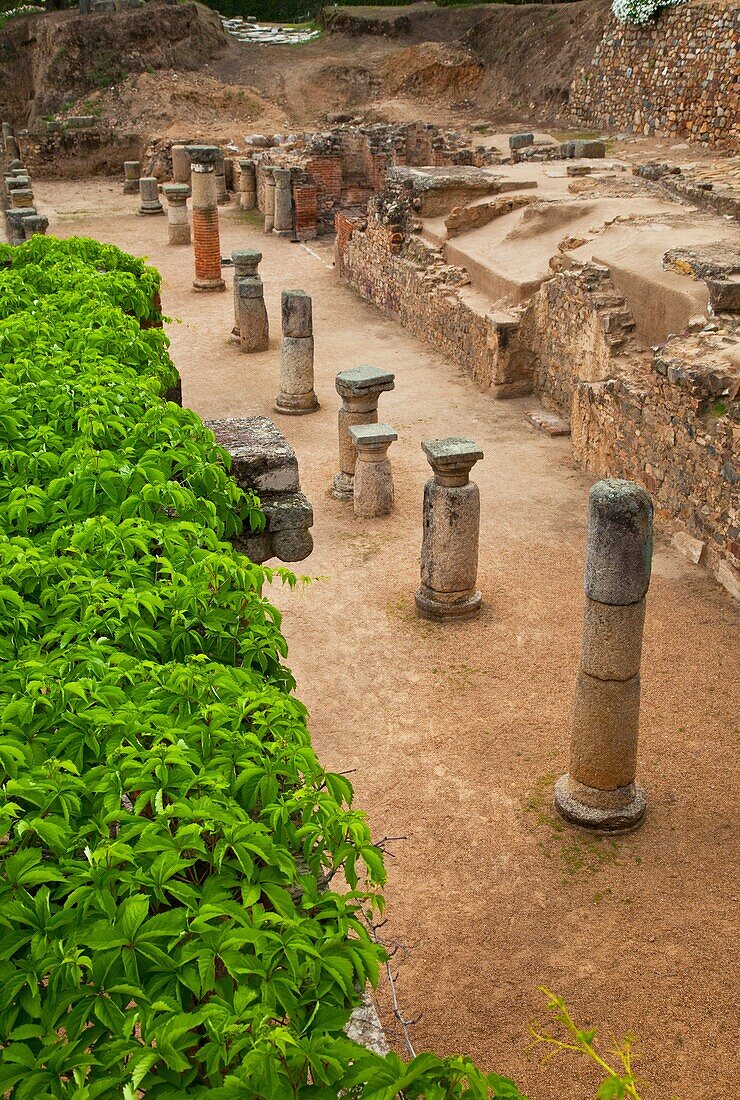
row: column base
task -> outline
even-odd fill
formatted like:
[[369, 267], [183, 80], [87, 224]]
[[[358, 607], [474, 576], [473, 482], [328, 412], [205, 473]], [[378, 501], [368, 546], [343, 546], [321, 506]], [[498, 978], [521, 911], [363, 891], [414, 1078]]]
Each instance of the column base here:
[[[569, 775], [565, 774], [556, 782], [554, 790], [554, 805], [560, 815], [568, 821], [581, 827], [613, 833], [631, 831], [638, 827], [646, 812], [647, 798], [646, 793], [642, 787], [635, 783], [611, 792], [607, 792], [578, 785], [584, 793], [593, 790], [593, 799], [595, 803], [601, 802], [601, 806], [590, 805], [582, 801], [571, 792]], [[614, 802], [613, 807], [608, 805], [609, 800]]]
[[196, 292], [225, 291], [226, 285], [223, 279], [195, 279], [193, 282], [193, 288]]
[[132, 181], [123, 183], [123, 194], [139, 194], [139, 186], [138, 181]]
[[354, 492], [354, 478], [341, 472], [335, 476], [330, 491], [330, 496], [341, 501], [349, 501], [353, 500]]
[[293, 229], [280, 230], [273, 227], [272, 231], [273, 235], [284, 238], [292, 238], [293, 234]]
[[309, 392], [311, 393], [296, 395], [279, 393], [274, 406], [274, 410], [279, 413], [286, 415], [303, 415], [316, 411], [321, 408], [314, 391]]
[[480, 591], [476, 591], [470, 596], [463, 599], [449, 602], [437, 599], [425, 590], [419, 589], [415, 595], [415, 601], [418, 613], [424, 618], [437, 621], [453, 620], [467, 620], [477, 617], [482, 603], [482, 595]]
[[148, 208], [141, 206], [137, 212], [139, 216], [154, 215], [164, 215], [164, 209], [161, 204], [157, 207]]

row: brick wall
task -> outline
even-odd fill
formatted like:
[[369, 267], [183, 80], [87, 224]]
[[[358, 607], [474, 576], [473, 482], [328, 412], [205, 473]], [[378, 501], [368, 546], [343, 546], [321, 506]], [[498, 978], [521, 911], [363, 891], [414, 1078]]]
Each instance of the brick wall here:
[[293, 186], [293, 199], [295, 211], [295, 220], [296, 234], [300, 240], [308, 240], [316, 237], [317, 233], [318, 204], [317, 197], [317, 184], [302, 182], [296, 182]]
[[656, 21], [643, 27], [624, 25], [612, 19], [591, 65], [577, 73], [570, 90], [570, 110], [577, 121], [597, 127], [701, 141], [709, 144], [737, 148], [740, 144], [740, 7], [730, 0], [717, 0], [713, 2], [685, 3], [662, 10]]

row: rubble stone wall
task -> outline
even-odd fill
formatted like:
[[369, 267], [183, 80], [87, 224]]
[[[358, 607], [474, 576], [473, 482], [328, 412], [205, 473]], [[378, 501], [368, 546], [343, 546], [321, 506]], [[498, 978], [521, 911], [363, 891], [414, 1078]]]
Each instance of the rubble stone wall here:
[[740, 7], [729, 0], [715, 0], [711, 2], [685, 3], [662, 10], [655, 21], [644, 26], [623, 25], [612, 19], [590, 66], [580, 69], [571, 85], [569, 103], [575, 120], [598, 127], [693, 140], [726, 147], [740, 147]]
[[584, 467], [598, 476], [622, 476], [642, 484], [653, 496], [658, 520], [666, 532], [685, 531], [706, 545], [706, 562], [716, 574], [729, 570], [736, 585], [740, 568], [740, 471], [735, 464], [740, 440], [740, 381], [722, 357], [722, 337], [703, 335], [673, 338], [653, 356], [633, 341], [634, 318], [610, 280], [608, 268], [594, 264], [552, 275], [524, 307], [503, 316], [479, 310], [464, 284], [461, 270], [448, 267], [439, 254], [372, 215], [367, 220], [338, 213], [336, 252], [338, 272], [357, 291], [468, 372], [480, 387], [498, 397], [518, 396], [535, 389], [545, 403], [558, 409], [571, 424], [574, 454]]

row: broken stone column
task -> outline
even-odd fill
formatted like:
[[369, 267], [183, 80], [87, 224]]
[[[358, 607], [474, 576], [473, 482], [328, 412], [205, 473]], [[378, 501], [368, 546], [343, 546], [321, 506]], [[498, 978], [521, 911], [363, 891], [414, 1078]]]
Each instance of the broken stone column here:
[[141, 215], [157, 215], [165, 213], [159, 198], [158, 180], [154, 177], [141, 177], [139, 180], [139, 189], [141, 200], [138, 213]]
[[391, 467], [388, 455], [389, 445], [398, 438], [397, 434], [388, 424], [358, 424], [349, 428], [350, 437], [356, 448], [357, 456], [354, 479], [353, 506], [355, 517], [372, 518], [390, 514], [393, 508], [394, 490]]
[[444, 439], [423, 442], [422, 447], [435, 475], [425, 484], [423, 506], [423, 536], [421, 554], [421, 585], [415, 596], [416, 607], [423, 617], [436, 620], [468, 619], [477, 616], [482, 602], [481, 592], [477, 590], [477, 575], [480, 517], [480, 500], [478, 486], [468, 478], [475, 463], [483, 457], [483, 453], [470, 438], [450, 437]]
[[381, 392], [393, 390], [395, 376], [392, 372], [380, 370], [371, 366], [362, 366], [339, 372], [336, 377], [335, 386], [343, 401], [338, 416], [339, 458], [340, 471], [333, 479], [331, 494], [337, 500], [351, 500], [353, 496], [353, 485], [357, 453], [349, 433], [349, 427], [360, 424], [376, 424], [378, 420], [378, 402]]
[[303, 290], [283, 290], [281, 298], [282, 328], [280, 385], [275, 405], [276, 412], [291, 415], [299, 415], [313, 412], [320, 407], [314, 389], [314, 341], [312, 327], [312, 300]]
[[37, 215], [26, 215], [22, 220], [22, 225], [24, 234], [26, 241], [36, 234], [45, 235], [49, 224], [49, 220], [46, 216], [35, 214]]
[[262, 259], [262, 253], [252, 249], [241, 249], [233, 252], [234, 276], [235, 325], [231, 335], [238, 337], [241, 352], [249, 353], [263, 351], [269, 347], [269, 322], [264, 300], [264, 289], [262, 281], [257, 271], [258, 266]]
[[25, 240], [24, 219], [31, 216], [36, 216], [38, 212], [34, 206], [26, 209], [8, 209], [6, 212], [6, 221], [8, 226], [9, 244], [16, 245], [22, 244]]
[[16, 209], [21, 208], [27, 208], [33, 206], [34, 200], [34, 193], [30, 187], [14, 188], [8, 192], [11, 200], [11, 206]]
[[646, 811], [646, 794], [635, 781], [640, 703], [640, 668], [645, 606], [651, 571], [653, 508], [648, 494], [633, 482], [609, 478], [594, 485], [590, 493], [585, 574], [586, 601], [581, 660], [576, 684], [569, 771], [555, 785], [555, 805], [563, 817], [579, 825], [604, 830], [623, 830], [637, 826]]
[[240, 208], [245, 211], [254, 209], [256, 205], [256, 172], [254, 162], [248, 159], [240, 159], [238, 162], [240, 171], [239, 184], [239, 190]]
[[264, 187], [264, 197], [265, 207], [264, 230], [266, 234], [272, 232], [274, 225], [276, 186], [273, 168], [267, 168], [266, 173]]
[[191, 165], [191, 182], [193, 223], [192, 230], [195, 258], [195, 278], [192, 285], [196, 291], [225, 291], [225, 283], [221, 276], [221, 252], [216, 190], [215, 167], [220, 151], [214, 146], [190, 145], [185, 148]]
[[290, 169], [273, 168], [273, 173], [275, 184], [275, 195], [273, 232], [280, 236], [293, 236], [293, 213], [292, 204], [291, 173]]
[[225, 171], [225, 158], [222, 150], [217, 149], [218, 156], [215, 165], [215, 179], [216, 187], [217, 205], [226, 205], [230, 202], [226, 184]]
[[173, 245], [189, 245], [191, 241], [190, 225], [188, 220], [187, 201], [191, 190], [187, 184], [173, 183], [163, 185], [162, 190], [167, 200], [168, 230], [168, 244]]
[[14, 133], [10, 133], [4, 137], [4, 148], [6, 158], [11, 161], [16, 159], [20, 161], [21, 157], [19, 145]]
[[123, 192], [126, 194], [135, 194], [139, 193], [140, 168], [140, 161], [128, 161], [123, 163], [124, 175]]
[[171, 148], [172, 168], [172, 176], [173, 182], [187, 185], [189, 191], [190, 185], [191, 171], [190, 164], [185, 145], [179, 144], [173, 144]]
[[228, 451], [232, 459], [231, 474], [242, 489], [254, 491], [259, 497], [266, 519], [265, 531], [260, 532], [244, 531], [230, 539], [235, 547], [259, 564], [273, 556], [284, 562], [296, 562], [304, 559], [312, 552], [313, 544], [310, 528], [314, 524], [311, 504], [300, 489], [298, 463], [295, 453], [272, 421], [265, 417], [256, 416], [242, 419], [226, 419], [204, 422], [214, 432], [217, 443]]

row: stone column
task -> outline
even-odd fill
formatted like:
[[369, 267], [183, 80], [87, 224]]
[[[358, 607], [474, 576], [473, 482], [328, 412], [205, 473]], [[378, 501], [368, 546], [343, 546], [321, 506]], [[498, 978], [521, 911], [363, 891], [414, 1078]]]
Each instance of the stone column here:
[[179, 144], [175, 144], [171, 146], [172, 169], [172, 176], [173, 182], [187, 185], [189, 191], [191, 174], [190, 164], [185, 145]]
[[217, 149], [217, 159], [215, 163], [215, 179], [216, 187], [217, 205], [228, 205], [229, 199], [225, 176], [225, 158], [222, 150]]
[[5, 135], [4, 142], [5, 155], [8, 160], [21, 159], [19, 144], [14, 134]]
[[291, 177], [290, 169], [274, 168], [273, 173], [275, 181], [275, 200], [273, 233], [282, 236], [293, 236], [293, 223]]
[[173, 183], [163, 185], [162, 190], [167, 200], [168, 230], [168, 244], [173, 245], [189, 245], [191, 241], [191, 235], [188, 217], [187, 200], [191, 190], [187, 184]]
[[215, 167], [219, 152], [215, 146], [190, 145], [185, 148], [191, 164], [191, 181], [193, 224], [193, 237], [195, 257], [195, 278], [193, 284], [195, 291], [225, 291], [225, 283], [221, 276], [221, 253], [216, 190]]
[[354, 479], [353, 506], [355, 517], [372, 518], [390, 514], [393, 508], [394, 492], [391, 465], [387, 455], [390, 444], [398, 438], [397, 434], [388, 424], [358, 424], [349, 428], [349, 435], [356, 448], [357, 456]]
[[138, 213], [141, 215], [159, 215], [165, 213], [159, 198], [158, 180], [154, 177], [143, 177], [139, 179], [139, 190], [141, 198], [140, 207]]
[[140, 165], [140, 161], [128, 161], [123, 163], [124, 175], [123, 192], [126, 194], [139, 194]]
[[248, 159], [240, 159], [238, 162], [240, 171], [239, 188], [240, 208], [246, 211], [254, 209], [256, 205], [256, 172], [254, 162]]
[[37, 215], [37, 210], [33, 207], [25, 209], [10, 209], [6, 211], [6, 218], [10, 240], [10, 244], [16, 245], [21, 244], [25, 241], [24, 218]]
[[331, 495], [338, 500], [351, 500], [353, 496], [353, 484], [356, 461], [356, 450], [349, 433], [349, 427], [360, 424], [378, 424], [378, 402], [380, 393], [394, 389], [395, 376], [392, 372], [380, 370], [371, 366], [362, 366], [337, 373], [335, 382], [336, 388], [343, 401], [338, 414], [339, 458], [340, 471], [333, 479]]
[[267, 167], [266, 172], [264, 188], [265, 213], [264, 222], [264, 232], [271, 233], [274, 227], [275, 203], [276, 185], [274, 175], [274, 169]]
[[27, 186], [22, 188], [13, 188], [9, 193], [12, 207], [17, 209], [20, 208], [27, 208], [33, 206], [34, 202], [34, 194], [30, 187]]
[[35, 234], [45, 235], [48, 228], [49, 222], [48, 217], [41, 215], [26, 215], [22, 220], [22, 225], [24, 233], [25, 239], [28, 240]]
[[474, 463], [483, 458], [483, 452], [468, 438], [449, 437], [444, 439], [423, 442], [422, 447], [435, 475], [425, 484], [423, 507], [423, 537], [421, 553], [421, 583], [415, 597], [417, 609], [423, 617], [438, 620], [471, 618], [476, 616], [482, 603], [481, 593], [477, 589], [477, 574], [480, 516], [480, 501], [478, 486], [468, 479]]
[[594, 485], [590, 493], [585, 573], [586, 601], [581, 660], [576, 684], [569, 771], [555, 785], [555, 806], [564, 818], [582, 826], [605, 830], [625, 830], [637, 826], [645, 813], [647, 795], [635, 781], [640, 701], [640, 670], [645, 604], [651, 574], [653, 506], [647, 493], [633, 482], [609, 478]]
[[282, 328], [280, 390], [276, 398], [275, 411], [289, 415], [299, 415], [316, 411], [320, 406], [314, 391], [314, 341], [312, 327], [312, 300], [303, 290], [283, 290], [281, 298]]
[[238, 334], [240, 350], [246, 353], [265, 351], [269, 346], [269, 322], [264, 301], [264, 289], [262, 281], [256, 270], [263, 256], [258, 250], [242, 249], [231, 253], [234, 264], [235, 327], [231, 336]]

